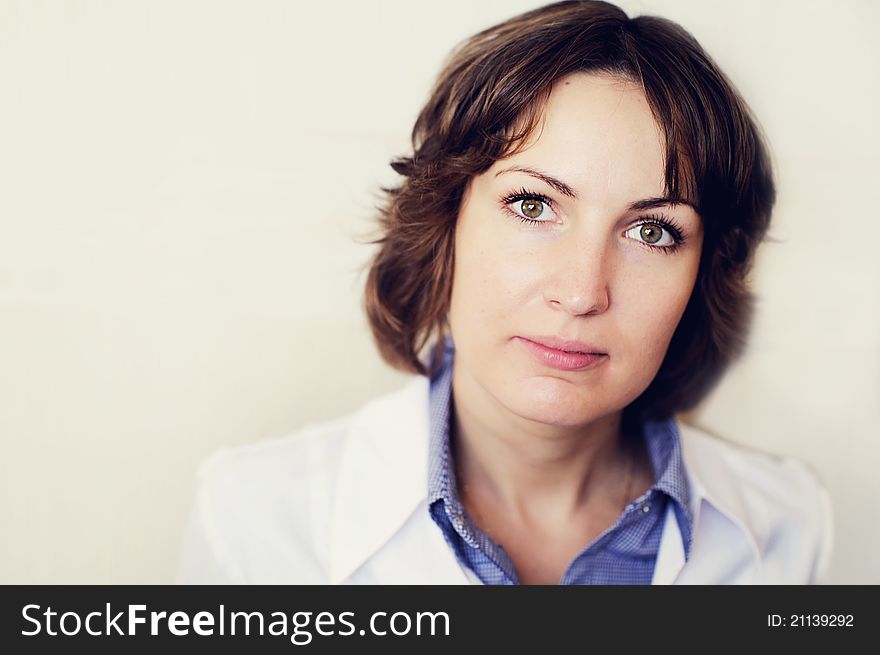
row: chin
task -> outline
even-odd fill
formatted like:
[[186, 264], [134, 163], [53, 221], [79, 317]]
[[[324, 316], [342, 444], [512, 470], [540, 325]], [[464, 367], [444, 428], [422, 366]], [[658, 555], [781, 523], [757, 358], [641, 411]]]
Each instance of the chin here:
[[619, 410], [624, 405], [610, 402], [603, 394], [591, 393], [591, 389], [579, 388], [570, 382], [550, 377], [528, 379], [509, 391], [507, 404], [509, 410], [525, 419], [549, 425], [573, 427], [585, 425]]

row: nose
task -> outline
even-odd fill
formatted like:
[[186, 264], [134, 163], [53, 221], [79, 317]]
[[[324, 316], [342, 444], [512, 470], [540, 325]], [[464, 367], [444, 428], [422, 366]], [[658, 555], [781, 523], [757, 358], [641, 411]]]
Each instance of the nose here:
[[544, 301], [554, 309], [563, 311], [574, 316], [594, 315], [604, 313], [610, 305], [609, 283], [610, 279], [610, 254], [607, 247], [598, 243], [585, 244], [583, 240], [569, 240], [561, 239], [558, 248], [554, 249], [548, 266], [552, 273], [547, 278], [544, 288]]

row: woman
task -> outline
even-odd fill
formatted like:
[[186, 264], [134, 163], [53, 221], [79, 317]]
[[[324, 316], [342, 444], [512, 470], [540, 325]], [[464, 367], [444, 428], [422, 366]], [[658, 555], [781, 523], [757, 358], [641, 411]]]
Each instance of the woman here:
[[204, 465], [182, 578], [184, 582], [588, 584], [706, 583], [809, 583], [820, 578], [828, 559], [831, 527], [827, 494], [803, 465], [740, 449], [678, 422], [674, 415], [698, 404], [741, 349], [751, 312], [746, 275], [769, 221], [775, 191], [764, 144], [744, 102], [692, 37], [676, 24], [654, 17], [629, 18], [613, 4], [564, 1], [523, 14], [474, 36], [452, 54], [414, 128], [412, 156], [392, 163], [405, 180], [388, 192], [381, 219], [383, 234], [366, 283], [366, 309], [379, 349], [389, 363], [419, 375], [403, 390], [375, 400], [351, 417], [306, 429], [291, 437], [219, 453]]

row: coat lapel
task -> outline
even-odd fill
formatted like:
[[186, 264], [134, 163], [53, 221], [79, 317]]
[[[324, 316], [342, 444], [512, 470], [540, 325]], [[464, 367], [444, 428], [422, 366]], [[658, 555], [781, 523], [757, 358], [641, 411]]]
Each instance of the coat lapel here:
[[430, 518], [426, 503], [422, 502], [417, 506], [408, 519], [393, 536], [344, 582], [352, 584], [391, 584], [400, 585], [415, 584], [434, 585], [469, 584], [471, 580], [445, 541], [441, 532]]
[[667, 507], [662, 534], [653, 576], [651, 584], [658, 585], [666, 585], [674, 582], [685, 563], [685, 555], [681, 531], [671, 503]]
[[364, 406], [353, 418], [344, 442], [330, 525], [330, 583], [343, 583], [381, 549], [404, 527], [427, 496], [428, 420], [428, 379], [419, 375], [399, 391], [380, 397]]
[[688, 425], [679, 423], [682, 445], [682, 456], [691, 491], [692, 513], [694, 517], [693, 543], [689, 559], [674, 580], [678, 584], [727, 584], [752, 582], [760, 571], [763, 540], [760, 536], [763, 532], [748, 512], [742, 476], [732, 469], [727, 454], [720, 449], [716, 439]]

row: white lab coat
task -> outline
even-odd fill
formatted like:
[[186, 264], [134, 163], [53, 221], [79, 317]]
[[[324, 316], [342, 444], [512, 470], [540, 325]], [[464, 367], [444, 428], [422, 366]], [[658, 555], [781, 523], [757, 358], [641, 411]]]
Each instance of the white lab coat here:
[[[372, 401], [351, 416], [304, 429], [290, 436], [217, 452], [199, 467], [196, 500], [186, 537], [178, 578], [181, 583], [334, 584], [451, 584], [480, 582], [470, 571], [460, 565], [426, 508], [429, 428], [428, 379], [419, 376], [402, 389]], [[831, 547], [831, 510], [827, 493], [805, 466], [796, 461], [752, 452], [680, 423], [683, 458], [688, 477], [695, 520], [691, 556], [685, 561], [681, 535], [673, 510], [667, 511], [653, 579], [654, 584], [814, 583], [823, 579]]]

